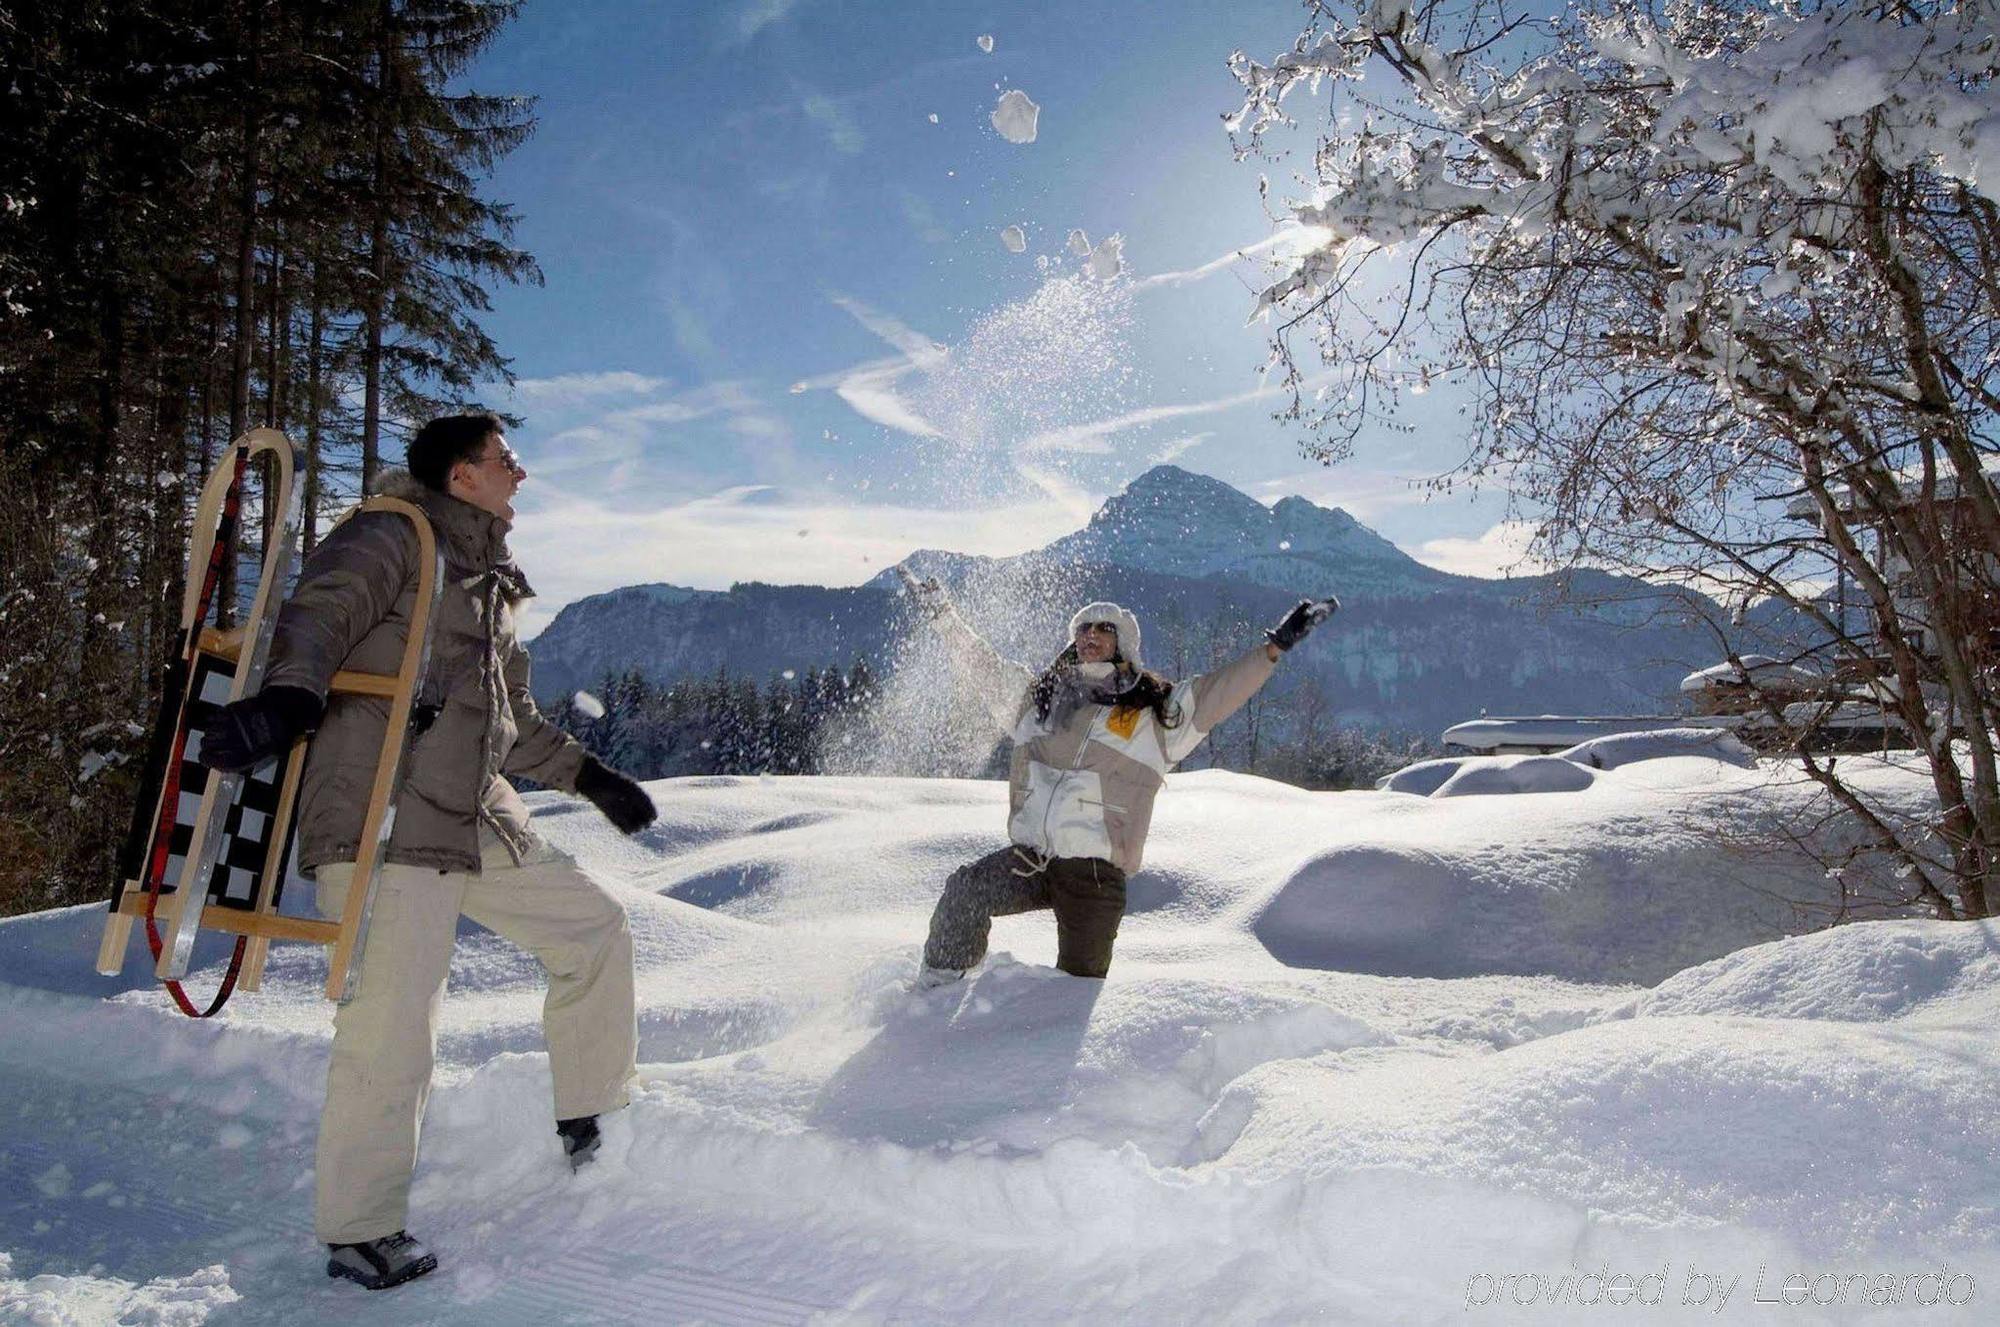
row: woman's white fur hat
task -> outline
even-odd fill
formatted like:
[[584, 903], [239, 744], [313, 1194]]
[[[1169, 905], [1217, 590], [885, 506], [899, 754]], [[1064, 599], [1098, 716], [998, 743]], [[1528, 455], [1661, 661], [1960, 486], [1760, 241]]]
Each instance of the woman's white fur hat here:
[[1086, 605], [1074, 614], [1069, 625], [1069, 636], [1073, 642], [1078, 627], [1087, 622], [1110, 622], [1116, 626], [1118, 643], [1118, 656], [1135, 668], [1143, 667], [1141, 652], [1141, 635], [1138, 620], [1132, 612], [1114, 603], [1099, 601]]

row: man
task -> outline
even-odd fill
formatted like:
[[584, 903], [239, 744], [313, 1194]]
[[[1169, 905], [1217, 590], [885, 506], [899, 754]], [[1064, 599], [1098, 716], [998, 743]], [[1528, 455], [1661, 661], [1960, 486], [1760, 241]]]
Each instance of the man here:
[[917, 986], [932, 987], [958, 980], [985, 957], [993, 917], [1045, 908], [1056, 913], [1059, 969], [1074, 976], [1105, 978], [1125, 906], [1127, 877], [1140, 867], [1154, 799], [1168, 771], [1269, 681], [1280, 657], [1338, 608], [1336, 600], [1302, 601], [1247, 654], [1212, 673], [1175, 683], [1143, 668], [1137, 616], [1114, 603], [1096, 602], [1077, 611], [1070, 623], [1070, 641], [1040, 676], [1003, 659], [953, 608], [940, 585], [901, 573], [918, 610], [943, 637], [956, 671], [987, 705], [998, 727], [1011, 735], [1009, 844], [952, 872], [934, 911]]
[[[533, 593], [506, 549], [515, 494], [526, 475], [491, 413], [433, 419], [409, 443], [408, 470], [383, 475], [377, 491], [415, 503], [430, 522], [445, 563], [444, 589], [432, 623], [432, 651], [405, 757], [391, 837], [383, 855], [355, 999], [339, 1007], [317, 1152], [316, 1232], [329, 1247], [328, 1273], [380, 1290], [435, 1270], [436, 1257], [405, 1231], [408, 1195], [433, 1062], [435, 1028], [461, 913], [532, 952], [549, 974], [543, 1021], [553, 1076], [557, 1134], [573, 1167], [589, 1160], [599, 1143], [597, 1116], [625, 1105], [636, 1052], [632, 943], [619, 900], [532, 832], [526, 807], [505, 776], [518, 774], [585, 796], [628, 835], [652, 822], [658, 814], [642, 787], [605, 766], [542, 717], [529, 691], [530, 660], [515, 635], [514, 606]], [[246, 769], [287, 750], [300, 733], [313, 732], [299, 797], [298, 864], [315, 878], [322, 913], [341, 915], [389, 709], [385, 698], [327, 694], [337, 669], [393, 674], [403, 657], [417, 584], [419, 543], [409, 521], [395, 513], [361, 513], [339, 526], [310, 558], [278, 620], [266, 682], [256, 695], [223, 708], [205, 731], [199, 758], [219, 770]]]

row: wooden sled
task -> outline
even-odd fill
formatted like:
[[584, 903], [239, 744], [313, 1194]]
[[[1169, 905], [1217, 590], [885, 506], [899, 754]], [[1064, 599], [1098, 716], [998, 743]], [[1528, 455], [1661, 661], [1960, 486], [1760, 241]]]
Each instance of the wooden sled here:
[[[342, 523], [358, 512], [393, 512], [411, 521], [419, 543], [418, 582], [404, 657], [394, 675], [339, 671], [331, 680], [329, 695], [378, 696], [390, 704], [344, 912], [338, 921], [279, 912], [308, 737], [299, 739], [282, 759], [237, 775], [200, 767], [195, 729], [211, 707], [241, 698], [261, 686], [283, 581], [288, 574], [299, 523], [290, 444], [274, 429], [245, 433], [207, 482], [196, 511], [188, 590], [183, 602], [184, 665], [171, 678], [134, 827], [101, 944], [96, 970], [109, 976], [120, 972], [135, 920], [158, 928], [156, 973], [186, 1012], [199, 1017], [177, 986], [187, 972], [195, 938], [202, 929], [236, 935], [239, 943], [223, 990], [208, 1013], [220, 1008], [232, 982], [258, 990], [272, 939], [331, 945], [326, 996], [344, 1002], [353, 996], [375, 891], [375, 871], [393, 828], [393, 806], [416, 694], [428, 665], [435, 609], [443, 586], [443, 563], [429, 521], [416, 506], [398, 499], [372, 496], [342, 516]], [[250, 457], [271, 452], [278, 476], [266, 493], [273, 528], [282, 531], [266, 554], [255, 600], [242, 625], [226, 632], [208, 624], [201, 569], [211, 559], [231, 485], [242, 477], [235, 449]], [[205, 882], [205, 888], [181, 888], [186, 879]]]

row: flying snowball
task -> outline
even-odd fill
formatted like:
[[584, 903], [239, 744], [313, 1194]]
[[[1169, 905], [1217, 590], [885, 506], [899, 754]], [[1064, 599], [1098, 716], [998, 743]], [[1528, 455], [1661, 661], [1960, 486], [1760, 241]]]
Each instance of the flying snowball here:
[[938, 113], [930, 113], [928, 116], [928, 122], [935, 125], [940, 122]]
[[1087, 268], [1091, 275], [1100, 280], [1109, 280], [1119, 275], [1123, 268], [1122, 257], [1122, 236], [1112, 235], [1091, 250]]
[[1019, 225], [1009, 225], [1000, 232], [1000, 241], [1008, 251], [1018, 254], [1025, 251], [1027, 244], [1024, 231]]
[[604, 705], [598, 698], [589, 692], [580, 690], [575, 693], [572, 699], [572, 705], [578, 713], [589, 719], [594, 720], [603, 718], [606, 712]]
[[1069, 251], [1079, 257], [1088, 257], [1091, 252], [1091, 246], [1086, 232], [1080, 228], [1069, 231], [1066, 243]]
[[982, 52], [990, 54], [994, 49], [995, 44], [994, 37], [990, 34], [982, 34], [976, 38], [976, 43]]
[[1019, 89], [1012, 89], [1001, 95], [990, 117], [993, 126], [1008, 142], [1023, 145], [1036, 141], [1040, 107]]

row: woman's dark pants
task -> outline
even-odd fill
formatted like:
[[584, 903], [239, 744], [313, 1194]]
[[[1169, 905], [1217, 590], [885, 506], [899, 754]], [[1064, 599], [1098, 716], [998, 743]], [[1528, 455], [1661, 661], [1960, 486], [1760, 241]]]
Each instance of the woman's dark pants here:
[[1058, 967], [1068, 974], [1099, 979], [1106, 976], [1125, 903], [1126, 876], [1108, 861], [1092, 858], [1050, 858], [1044, 871], [1032, 871], [1034, 857], [1007, 846], [961, 867], [949, 876], [931, 921], [924, 962], [931, 968], [967, 970], [985, 958], [993, 917], [1053, 908], [1058, 928]]

